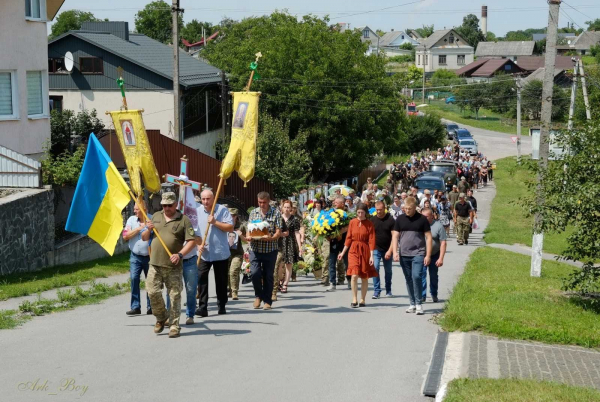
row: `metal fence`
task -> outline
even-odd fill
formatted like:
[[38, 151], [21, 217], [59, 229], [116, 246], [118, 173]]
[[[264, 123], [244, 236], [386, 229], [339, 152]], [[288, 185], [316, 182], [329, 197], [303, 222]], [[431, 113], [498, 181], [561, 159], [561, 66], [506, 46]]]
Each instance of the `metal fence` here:
[[0, 145], [0, 187], [36, 188], [41, 187], [42, 182], [41, 177], [41, 166], [40, 162], [25, 156]]

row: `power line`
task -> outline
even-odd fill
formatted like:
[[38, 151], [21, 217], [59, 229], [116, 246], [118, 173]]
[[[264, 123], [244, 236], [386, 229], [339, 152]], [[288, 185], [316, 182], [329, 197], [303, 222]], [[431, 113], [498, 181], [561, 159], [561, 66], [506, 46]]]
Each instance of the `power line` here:
[[331, 18], [331, 20], [341, 18], [345, 18], [354, 16], [359, 15], [367, 14], [377, 12], [385, 11], [391, 9], [418, 3], [421, 3], [425, 0], [416, 0], [418, 1], [414, 1], [398, 5], [387, 7], [369, 11], [353, 13], [354, 14], [344, 14], [337, 17]]

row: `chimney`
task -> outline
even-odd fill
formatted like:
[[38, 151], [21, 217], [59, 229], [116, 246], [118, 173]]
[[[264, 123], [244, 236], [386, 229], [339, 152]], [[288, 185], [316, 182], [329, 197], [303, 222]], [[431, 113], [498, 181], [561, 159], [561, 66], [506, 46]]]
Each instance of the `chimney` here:
[[481, 29], [483, 34], [486, 39], [487, 37], [487, 6], [483, 5], [482, 7], [481, 24]]
[[80, 30], [99, 32], [107, 32], [120, 38], [124, 40], [129, 41], [129, 35], [128, 22], [104, 21], [98, 22], [83, 22]]

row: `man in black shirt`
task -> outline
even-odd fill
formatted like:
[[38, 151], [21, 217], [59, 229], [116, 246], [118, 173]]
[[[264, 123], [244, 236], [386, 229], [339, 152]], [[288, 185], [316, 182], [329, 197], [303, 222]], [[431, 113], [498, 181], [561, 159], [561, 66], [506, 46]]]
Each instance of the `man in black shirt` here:
[[421, 297], [422, 291], [422, 270], [424, 265], [429, 265], [431, 257], [432, 247], [432, 237], [429, 223], [424, 216], [416, 212], [417, 202], [414, 197], [407, 197], [404, 206], [404, 214], [396, 218], [392, 241], [394, 261], [400, 261], [402, 267], [406, 282], [407, 289], [410, 301], [410, 305], [406, 312], [411, 313], [415, 312], [419, 315], [423, 315], [424, 311], [422, 307]]
[[468, 244], [469, 228], [473, 221], [474, 211], [470, 203], [465, 200], [465, 194], [460, 192], [459, 197], [459, 201], [455, 204], [454, 209], [454, 223], [457, 230], [457, 241], [458, 245]]
[[477, 212], [477, 201], [473, 195], [473, 190], [471, 189], [470, 188], [467, 192], [467, 196], [466, 201], [470, 203], [475, 213]]
[[[374, 266], [379, 274], [380, 262], [383, 262], [385, 273], [385, 283], [386, 297], [392, 297], [391, 287], [392, 281], [392, 255], [393, 251], [392, 244], [392, 232], [394, 228], [395, 222], [394, 218], [385, 210], [385, 204], [381, 201], [375, 202], [376, 216], [370, 217], [375, 229], [376, 247], [374, 251]], [[381, 291], [380, 282], [380, 277], [376, 275], [373, 279], [374, 292], [372, 298], [379, 299]]]

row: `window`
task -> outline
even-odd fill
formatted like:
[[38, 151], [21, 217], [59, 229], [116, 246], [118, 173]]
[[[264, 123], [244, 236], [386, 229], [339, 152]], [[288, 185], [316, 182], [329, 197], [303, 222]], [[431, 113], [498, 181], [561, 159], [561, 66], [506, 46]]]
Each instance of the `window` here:
[[363, 38], [369, 38], [369, 30], [365, 29], [363, 32]]
[[49, 58], [48, 61], [48, 72], [51, 73], [56, 73], [61, 74], [68, 73], [68, 72], [65, 66], [64, 59], [65, 58]]
[[14, 119], [18, 119], [18, 98], [16, 72], [14, 71], [0, 71], [0, 120]]
[[42, 79], [42, 75], [41, 71], [27, 71], [26, 76], [27, 80], [28, 112], [28, 116], [35, 116], [43, 114], [43, 96]]
[[449, 42], [450, 44], [454, 43], [455, 38], [454, 37], [452, 34], [449, 36]]
[[102, 59], [95, 57], [80, 57], [80, 70], [82, 74], [103, 74], [103, 63]]
[[427, 65], [428, 65], [428, 55], [424, 55], [424, 64]]
[[403, 36], [402, 34], [401, 39], [404, 40], [405, 38], [404, 34]]
[[465, 63], [465, 55], [457, 55], [457, 64], [460, 65], [464, 65]]
[[50, 111], [55, 110], [62, 112], [63, 108], [63, 96], [50, 96], [49, 99], [49, 109]]
[[421, 63], [421, 55], [418, 55], [418, 60], [417, 65], [420, 65]]
[[46, 21], [46, 0], [25, 0], [25, 15], [26, 19], [30, 20], [41, 21]]
[[446, 62], [446, 55], [439, 55], [439, 61], [438, 59], [439, 65], [444, 65], [448, 64]]

